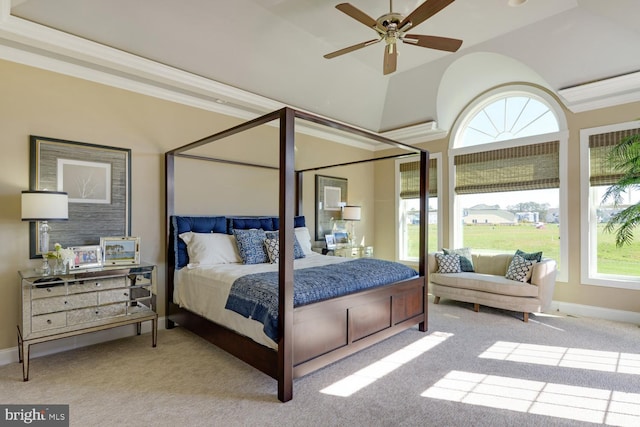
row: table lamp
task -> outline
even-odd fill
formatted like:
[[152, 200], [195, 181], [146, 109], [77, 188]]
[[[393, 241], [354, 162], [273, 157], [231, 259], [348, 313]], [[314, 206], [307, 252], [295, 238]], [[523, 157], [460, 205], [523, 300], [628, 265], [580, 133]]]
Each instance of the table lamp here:
[[342, 219], [345, 221], [349, 221], [350, 229], [350, 241], [351, 245], [356, 245], [355, 230], [355, 226], [353, 222], [361, 220], [361, 206], [355, 206], [345, 205], [342, 210]]
[[43, 274], [48, 274], [49, 266], [46, 257], [49, 250], [49, 226], [48, 221], [68, 220], [68, 194], [64, 192], [44, 191], [30, 190], [28, 191], [22, 191], [22, 214], [21, 216], [23, 221], [40, 221], [39, 249], [43, 257], [43, 264], [41, 268]]

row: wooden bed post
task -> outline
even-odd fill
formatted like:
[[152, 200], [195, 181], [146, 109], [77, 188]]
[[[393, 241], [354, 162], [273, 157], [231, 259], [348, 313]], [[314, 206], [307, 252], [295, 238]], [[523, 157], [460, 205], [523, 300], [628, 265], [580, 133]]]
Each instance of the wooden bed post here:
[[428, 174], [429, 154], [426, 150], [420, 153], [420, 230], [419, 249], [420, 253], [419, 260], [419, 274], [424, 277], [424, 297], [423, 301], [424, 311], [424, 318], [419, 324], [419, 331], [426, 332], [428, 328], [428, 285], [429, 281], [428, 276], [427, 258], [428, 254], [428, 202], [429, 178]]
[[295, 156], [294, 149], [295, 142], [294, 125], [294, 111], [289, 108], [285, 108], [281, 110], [280, 123], [280, 142], [279, 213], [280, 222], [279, 239], [279, 309], [278, 326], [279, 330], [278, 353], [278, 399], [283, 402], [291, 400], [293, 396], [293, 320], [294, 306], [293, 302], [294, 218], [294, 204], [295, 186], [294, 161]]
[[[167, 152], [165, 155], [165, 222], [166, 231], [165, 236], [166, 239], [165, 244], [167, 248], [166, 254], [174, 253], [168, 246], [170, 241], [170, 217], [175, 214], [175, 158], [173, 152]], [[167, 282], [165, 298], [165, 307], [166, 329], [170, 329], [175, 326], [174, 322], [169, 319], [170, 305], [173, 297], [174, 279], [173, 273], [175, 268], [175, 257], [169, 257], [166, 260], [166, 274], [165, 279]]]

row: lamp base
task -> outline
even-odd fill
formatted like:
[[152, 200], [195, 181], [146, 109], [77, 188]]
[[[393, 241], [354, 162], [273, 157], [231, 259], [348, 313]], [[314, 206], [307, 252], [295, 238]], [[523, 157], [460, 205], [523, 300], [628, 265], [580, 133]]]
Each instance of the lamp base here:
[[51, 273], [51, 269], [47, 257], [46, 259], [46, 254], [43, 254], [43, 260], [42, 265], [38, 268], [35, 269], [38, 274], [44, 275], [48, 275]]

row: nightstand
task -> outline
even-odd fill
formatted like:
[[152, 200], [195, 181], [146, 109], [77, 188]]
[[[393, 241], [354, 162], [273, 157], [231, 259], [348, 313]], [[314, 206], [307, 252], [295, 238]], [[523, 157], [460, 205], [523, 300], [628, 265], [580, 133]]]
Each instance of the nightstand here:
[[139, 335], [142, 321], [152, 321], [152, 346], [157, 347], [157, 322], [158, 316], [154, 309], [155, 299], [153, 292], [153, 285], [155, 265], [145, 264], [131, 266], [113, 266], [72, 272], [67, 274], [45, 276], [39, 275], [32, 269], [19, 272], [21, 287], [21, 325], [18, 325], [18, 339], [19, 359], [23, 366], [23, 380], [27, 381], [29, 377], [29, 354], [31, 345], [49, 341], [136, 323]]
[[346, 245], [346, 246], [335, 248], [333, 255], [342, 257], [351, 258], [373, 257], [373, 246], [352, 246]]

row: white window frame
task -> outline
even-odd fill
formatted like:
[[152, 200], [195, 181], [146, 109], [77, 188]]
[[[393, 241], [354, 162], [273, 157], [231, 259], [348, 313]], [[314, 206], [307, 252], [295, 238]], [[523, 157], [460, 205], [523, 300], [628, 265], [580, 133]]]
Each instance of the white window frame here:
[[[395, 259], [401, 262], [413, 263], [417, 263], [418, 259], [414, 260], [410, 259], [401, 259], [402, 249], [402, 235], [401, 231], [402, 223], [402, 218], [400, 212], [400, 192], [401, 188], [400, 171], [400, 164], [404, 163], [413, 162], [420, 159], [418, 157], [412, 157], [408, 158], [398, 159], [395, 162], [395, 178], [396, 186], [395, 197], [395, 214], [396, 234]], [[437, 247], [442, 247], [443, 236], [442, 225], [442, 175], [442, 153], [429, 153], [429, 159], [435, 159], [437, 166], [437, 197], [438, 207], [437, 220], [438, 224], [437, 231]], [[427, 228], [428, 226], [428, 212], [427, 214]]]
[[[556, 281], [568, 282], [568, 231], [567, 170], [569, 133], [565, 115], [561, 107], [552, 95], [536, 87], [525, 85], [510, 85], [496, 88], [486, 92], [467, 105], [461, 113], [452, 130], [450, 144], [448, 152], [449, 180], [451, 188], [451, 196], [449, 200], [449, 210], [451, 218], [448, 237], [453, 247], [461, 247], [463, 243], [463, 232], [461, 210], [459, 198], [454, 191], [456, 172], [454, 162], [455, 156], [459, 155], [533, 144], [555, 140], [559, 140], [559, 163], [560, 185], [559, 189], [560, 227], [560, 268], [557, 273]], [[497, 142], [458, 148], [455, 143], [461, 139], [461, 133], [474, 115], [493, 100], [502, 98], [506, 95], [525, 96], [536, 98], [548, 106], [555, 115], [560, 131]]]
[[581, 258], [581, 284], [625, 289], [640, 290], [640, 278], [633, 276], [603, 274], [597, 272], [597, 224], [595, 204], [601, 202], [593, 200], [593, 193], [591, 189], [590, 179], [589, 139], [590, 135], [626, 130], [640, 127], [640, 121], [635, 121], [583, 129], [580, 130], [580, 174], [581, 196], [581, 241], [587, 243], [582, 245]]

